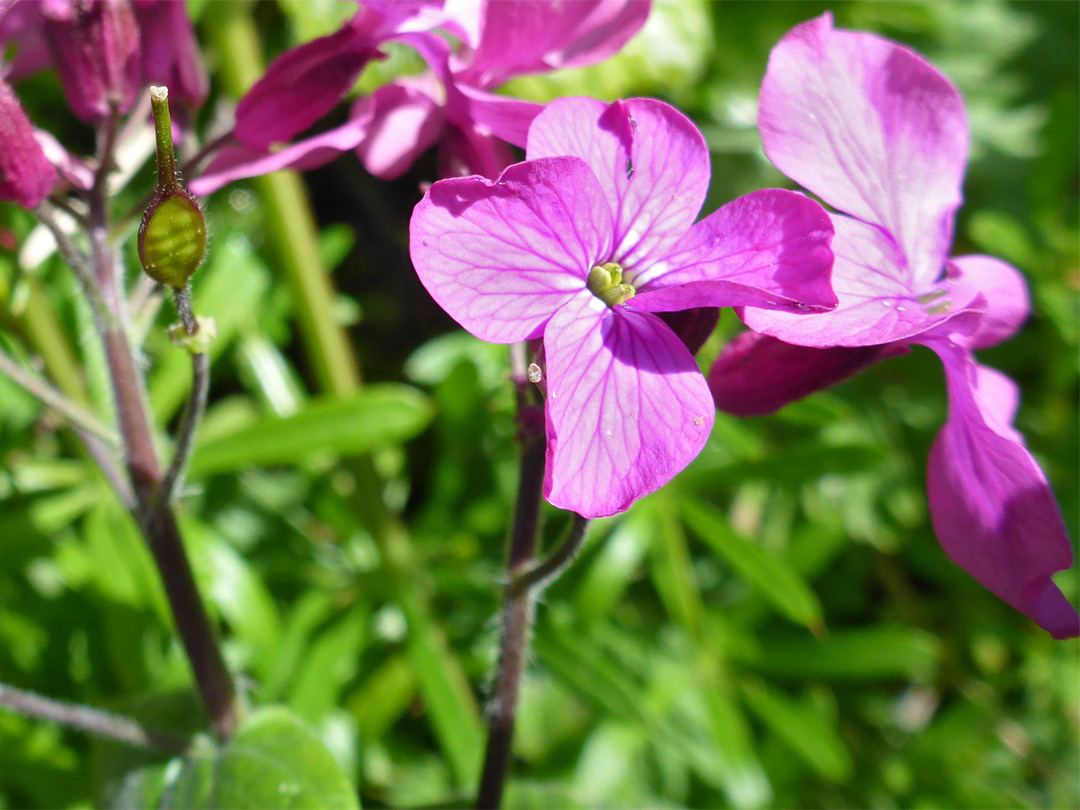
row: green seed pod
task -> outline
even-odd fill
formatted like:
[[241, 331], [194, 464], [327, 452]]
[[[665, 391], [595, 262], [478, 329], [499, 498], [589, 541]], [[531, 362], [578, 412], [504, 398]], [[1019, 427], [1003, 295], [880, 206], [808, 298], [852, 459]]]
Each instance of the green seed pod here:
[[138, 236], [138, 254], [144, 271], [157, 282], [176, 288], [183, 288], [205, 257], [207, 236], [204, 217], [197, 203], [185, 191], [180, 190], [168, 195], [157, 194], [143, 216]]
[[150, 94], [156, 133], [158, 182], [155, 195], [143, 216], [138, 236], [138, 254], [144, 271], [157, 282], [179, 289], [185, 288], [188, 281], [205, 257], [207, 237], [204, 216], [198, 204], [180, 183], [175, 164], [167, 87], [150, 87]]

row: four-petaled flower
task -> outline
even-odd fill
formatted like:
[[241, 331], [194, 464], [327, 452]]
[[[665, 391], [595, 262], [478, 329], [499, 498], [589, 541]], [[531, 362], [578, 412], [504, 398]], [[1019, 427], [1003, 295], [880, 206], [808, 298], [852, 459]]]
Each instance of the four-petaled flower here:
[[928, 466], [928, 498], [934, 530], [949, 556], [986, 587], [1059, 638], [1080, 634], [1080, 618], [1050, 577], [1071, 566], [1072, 550], [1059, 510], [1046, 479], [1012, 424], [1018, 398], [1016, 386], [1005, 376], [976, 362], [971, 351], [999, 343], [1019, 329], [1029, 310], [1026, 286], [1016, 269], [990, 256], [948, 257], [967, 157], [968, 131], [962, 101], [954, 85], [916, 53], [874, 35], [833, 29], [829, 14], [794, 28], [773, 50], [760, 94], [759, 125], [766, 154], [783, 172], [847, 215], [833, 214], [835, 229], [833, 283], [841, 304], [831, 313], [795, 318], [779, 312], [745, 310], [744, 321], [758, 334], [746, 333], [725, 350], [709, 376], [718, 407], [739, 416], [769, 412], [792, 400], [837, 381], [882, 357], [906, 351], [909, 344], [922, 344], [938, 354], [944, 365], [949, 401], [949, 418], [931, 449]]
[[686, 346], [655, 313], [735, 304], [798, 312], [825, 311], [837, 303], [829, 284], [831, 226], [823, 209], [804, 196], [783, 190], [764, 190], [736, 199], [694, 225], [710, 176], [707, 147], [691, 121], [667, 104], [646, 98], [608, 104], [584, 97], [552, 101], [528, 131], [527, 161], [507, 168], [495, 182], [478, 176], [437, 181], [416, 207], [410, 227], [411, 256], [422, 283], [442, 307], [473, 335], [490, 342], [509, 343], [543, 337], [547, 384], [546, 418], [547, 452], [544, 495], [553, 504], [591, 518], [615, 514], [668, 481], [698, 454], [713, 425], [713, 405], [707, 386]]

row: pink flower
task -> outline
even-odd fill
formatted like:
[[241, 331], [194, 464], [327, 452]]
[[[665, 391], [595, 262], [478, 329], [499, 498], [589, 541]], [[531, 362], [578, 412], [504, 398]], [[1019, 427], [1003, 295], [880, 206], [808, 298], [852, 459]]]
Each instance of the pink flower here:
[[[205, 195], [233, 180], [288, 168], [304, 170], [326, 164], [342, 151], [355, 150], [368, 172], [391, 180], [403, 174], [420, 154], [440, 142], [440, 175], [447, 176], [477, 172], [493, 177], [513, 160], [506, 142], [523, 148], [530, 123], [542, 105], [495, 95], [489, 91], [517, 75], [595, 63], [617, 52], [643, 24], [649, 11], [649, 0], [578, 0], [568, 3], [552, 3], [547, 0], [486, 0], [403, 3], [367, 1], [364, 8], [339, 31], [282, 55], [238, 106], [235, 135], [241, 146], [222, 151], [202, 177], [189, 184], [194, 192]], [[354, 102], [346, 124], [271, 153], [268, 148], [303, 131], [336, 105], [353, 85], [359, 73], [383, 43], [393, 40], [409, 44], [426, 60], [432, 69], [422, 76], [399, 79]], [[437, 26], [452, 32], [464, 45], [454, 54], [446, 40], [429, 31]]]
[[547, 461], [543, 495], [553, 504], [588, 517], [611, 516], [668, 481], [698, 454], [712, 428], [713, 407], [708, 388], [686, 346], [655, 313], [725, 305], [761, 306], [799, 312], [828, 309], [836, 303], [829, 284], [831, 226], [821, 207], [799, 194], [768, 189], [737, 199], [695, 224], [709, 181], [708, 153], [700, 133], [679, 111], [659, 101], [642, 98], [608, 105], [585, 97], [551, 102], [528, 129], [527, 161], [508, 167], [495, 181], [476, 176], [437, 181], [415, 209], [410, 228], [411, 257], [420, 278], [435, 300], [468, 331], [485, 341], [507, 343], [543, 338], [547, 394], [546, 413]]
[[1080, 617], [1049, 577], [1071, 566], [1072, 551], [1058, 507], [1044, 475], [1011, 425], [1018, 398], [1015, 385], [1001, 374], [976, 363], [971, 351], [999, 343], [1017, 331], [1030, 310], [1026, 285], [1016, 269], [990, 256], [948, 257], [967, 158], [968, 130], [960, 94], [943, 75], [912, 50], [870, 34], [834, 30], [828, 14], [792, 29], [773, 50], [760, 95], [759, 124], [766, 153], [779, 169], [849, 216], [832, 214], [835, 227], [833, 284], [840, 302], [833, 312], [796, 318], [780, 312], [746, 310], [742, 317], [757, 335], [741, 338], [724, 352], [709, 376], [718, 407], [738, 415], [770, 412], [792, 399], [834, 383], [873, 362], [919, 343], [936, 352], [944, 363], [950, 414], [929, 455], [928, 497], [934, 530], [949, 556], [987, 588], [1060, 639], [1080, 634]]
[[140, 33], [143, 83], [168, 86], [171, 103], [184, 103], [192, 108], [202, 107], [209, 90], [208, 79], [198, 44], [183, 0], [133, 0], [133, 7]]
[[52, 0], [42, 4], [45, 39], [69, 103], [77, 116], [91, 124], [100, 123], [113, 109], [125, 114], [132, 105], [140, 85], [140, 54], [138, 29], [130, 2], [126, 0], [89, 0], [83, 3], [72, 0]]
[[57, 176], [56, 170], [46, 157], [42, 148], [35, 139], [33, 127], [8, 84], [0, 76], [0, 199], [14, 202], [26, 208], [35, 208], [51, 191]]

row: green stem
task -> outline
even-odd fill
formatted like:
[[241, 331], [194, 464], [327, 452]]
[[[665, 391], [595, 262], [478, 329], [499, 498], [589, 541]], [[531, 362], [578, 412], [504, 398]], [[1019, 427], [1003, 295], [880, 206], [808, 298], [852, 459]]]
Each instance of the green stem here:
[[167, 87], [151, 86], [149, 92], [155, 128], [157, 173], [158, 177], [158, 191], [162, 193], [176, 192], [179, 188], [176, 172], [174, 149]]

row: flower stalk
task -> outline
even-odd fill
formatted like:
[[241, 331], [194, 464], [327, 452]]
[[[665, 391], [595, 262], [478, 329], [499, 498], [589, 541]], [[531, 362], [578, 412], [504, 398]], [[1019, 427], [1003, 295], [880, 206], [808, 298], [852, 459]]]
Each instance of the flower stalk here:
[[517, 393], [519, 432], [522, 448], [518, 494], [507, 554], [507, 583], [504, 599], [499, 654], [491, 700], [488, 709], [488, 737], [476, 804], [477, 808], [498, 808], [501, 803], [510, 756], [517, 704], [537, 598], [545, 586], [558, 577], [579, 550], [589, 521], [575, 513], [566, 537], [550, 556], [540, 561], [536, 559], [546, 448], [539, 389], [535, 385], [533, 365], [526, 364], [526, 345], [519, 343], [511, 346], [511, 361]]
[[0, 706], [27, 717], [47, 720], [97, 736], [117, 741], [135, 747], [175, 754], [183, 752], [187, 748], [189, 739], [146, 728], [134, 720], [83, 705], [54, 700], [30, 691], [0, 683]]
[[[162, 579], [177, 629], [188, 657], [213, 730], [220, 739], [228, 739], [237, 723], [235, 690], [209, 618], [199, 594], [183, 544], [180, 529], [170, 503], [158, 498], [165, 477], [156, 453], [143, 380], [125, 330], [126, 304], [109, 238], [108, 202], [105, 179], [112, 162], [116, 123], [114, 115], [104, 123], [98, 169], [91, 195], [89, 231], [93, 271], [111, 316], [101, 332], [116, 405], [125, 465], [135, 494], [134, 514], [145, 536]], [[170, 132], [167, 148], [172, 149]]]

